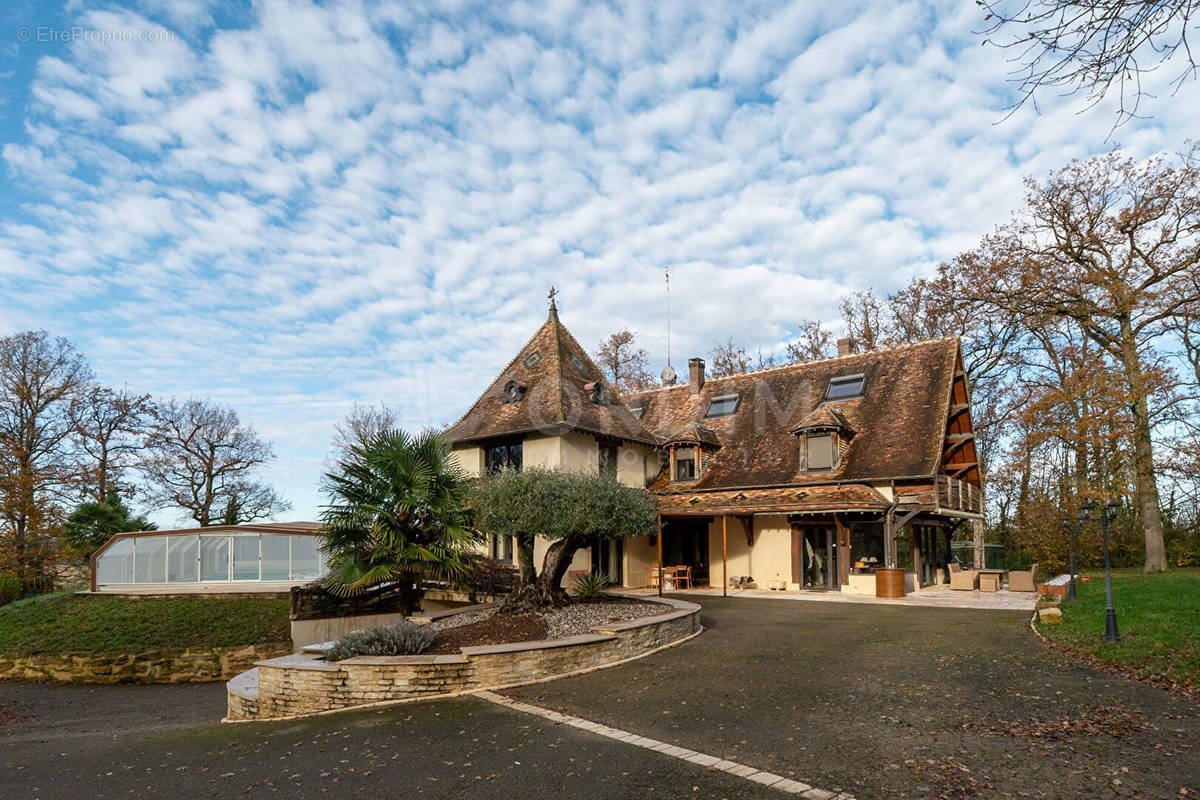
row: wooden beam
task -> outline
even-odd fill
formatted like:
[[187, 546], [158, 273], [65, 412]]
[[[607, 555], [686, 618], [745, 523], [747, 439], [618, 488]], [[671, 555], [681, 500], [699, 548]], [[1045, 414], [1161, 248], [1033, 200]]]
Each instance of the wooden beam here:
[[978, 461], [971, 461], [967, 462], [961, 462], [947, 465], [946, 468], [947, 473], [956, 478], [962, 473], [970, 470], [978, 465]]
[[727, 515], [722, 515], [722, 582], [723, 596], [727, 596], [728, 583], [727, 568]]
[[657, 523], [657, 546], [658, 574], [657, 588], [659, 597], [663, 596], [663, 535], [662, 516], [658, 514]]

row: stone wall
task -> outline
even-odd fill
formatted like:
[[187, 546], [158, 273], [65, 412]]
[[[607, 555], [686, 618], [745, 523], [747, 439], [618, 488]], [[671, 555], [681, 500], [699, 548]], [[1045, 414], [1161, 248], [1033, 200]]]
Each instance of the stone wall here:
[[229, 682], [229, 720], [290, 717], [383, 702], [428, 697], [509, 686], [578, 672], [631, 658], [682, 639], [700, 630], [698, 605], [674, 599], [652, 599], [667, 607], [662, 614], [594, 628], [592, 633], [564, 639], [462, 648], [459, 654], [407, 656], [361, 656], [338, 662], [327, 662], [315, 656], [293, 655], [258, 662], [256, 681], [248, 674]]
[[136, 654], [77, 652], [54, 654], [28, 654], [14, 653], [0, 654], [0, 679], [93, 683], [139, 682], [144, 683], [173, 683], [227, 680], [252, 667], [256, 661], [291, 653], [290, 642], [272, 645], [216, 648], [208, 650], [159, 650]]

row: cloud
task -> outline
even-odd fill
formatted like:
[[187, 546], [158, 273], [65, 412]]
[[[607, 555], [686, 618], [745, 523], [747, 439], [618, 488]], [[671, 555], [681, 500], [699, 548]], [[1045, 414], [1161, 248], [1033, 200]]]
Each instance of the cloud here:
[[[167, 41], [78, 41], [19, 51], [19, 122], [1, 143], [0, 288], [4, 331], [38, 325], [73, 338], [106, 380], [163, 395], [208, 396], [231, 404], [275, 442], [280, 458], [269, 474], [296, 503], [295, 517], [314, 516], [318, 473], [333, 423], [356, 402], [388, 402], [414, 427], [454, 420], [544, 318], [547, 288], [558, 285], [563, 319], [588, 348], [617, 327], [633, 327], [658, 367], [666, 358], [663, 267], [672, 266], [673, 356], [678, 363], [728, 337], [765, 352], [777, 351], [805, 317], [836, 323], [838, 299], [859, 287], [888, 291], [969, 246], [1021, 201], [1021, 178], [1110, 147], [1108, 107], [1081, 115], [1070, 98], [1000, 119], [1014, 99], [1003, 52], [978, 46], [978, 9], [959, 3], [507, 4], [274, 0], [220, 9], [190, 0], [143, 0], [126, 8], [86, 1], [58, 11], [68, 22], [100, 30], [171, 30]], [[1174, 149], [1200, 124], [1194, 84], [1119, 134], [1136, 155]]]

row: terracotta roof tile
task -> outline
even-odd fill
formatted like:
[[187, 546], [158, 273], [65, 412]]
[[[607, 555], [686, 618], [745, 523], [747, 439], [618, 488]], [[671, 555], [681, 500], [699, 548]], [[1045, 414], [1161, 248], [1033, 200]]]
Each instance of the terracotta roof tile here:
[[[548, 319], [459, 421], [444, 433], [453, 442], [463, 442], [538, 431], [546, 432], [564, 429], [576, 430], [602, 436], [654, 445], [658, 441], [630, 411], [615, 390], [608, 386], [602, 372], [591, 360], [586, 352], [560, 322], [556, 311], [552, 310]], [[606, 405], [596, 404], [584, 385], [598, 380], [606, 386], [609, 399]], [[516, 402], [506, 402], [505, 386], [510, 380], [526, 383], [522, 397]]]
[[[938, 470], [959, 343], [954, 337], [708, 380], [697, 395], [685, 384], [642, 392], [627, 398], [628, 404], [644, 408], [641, 423], [661, 438], [702, 419], [722, 443], [693, 489], [709, 489], [874, 480], [934, 475]], [[866, 375], [863, 396], [827, 403], [854, 431], [837, 471], [811, 475], [799, 471], [799, 442], [793, 431], [804, 420], [817, 417], [831, 378], [860, 373]], [[736, 393], [742, 396], [737, 409], [731, 416], [703, 419], [711, 398]], [[670, 486], [664, 471], [651, 488], [659, 492]]]
[[885, 511], [891, 506], [887, 499], [871, 487], [859, 484], [810, 486], [702, 492], [674, 492], [658, 494], [659, 512], [666, 514], [716, 514], [789, 513], [849, 511]]

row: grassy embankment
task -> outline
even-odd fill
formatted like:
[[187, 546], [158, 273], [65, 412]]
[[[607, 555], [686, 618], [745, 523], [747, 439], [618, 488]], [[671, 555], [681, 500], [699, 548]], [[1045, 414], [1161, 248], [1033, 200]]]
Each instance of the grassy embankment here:
[[1054, 643], [1096, 663], [1162, 685], [1167, 685], [1193, 693], [1200, 692], [1200, 568], [1172, 569], [1165, 574], [1147, 575], [1138, 570], [1116, 570], [1113, 574], [1114, 602], [1122, 641], [1117, 645], [1103, 641], [1105, 625], [1105, 592], [1103, 571], [1084, 573], [1090, 580], [1077, 584], [1077, 602], [1063, 604], [1063, 625], [1040, 625], [1041, 632]]
[[157, 597], [80, 596], [60, 594], [30, 598], [0, 608], [0, 653], [59, 653], [77, 651], [136, 654], [166, 648], [208, 649], [290, 641], [287, 600], [278, 598], [212, 597], [181, 596]]

